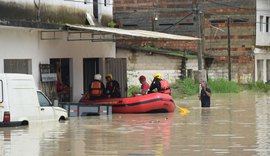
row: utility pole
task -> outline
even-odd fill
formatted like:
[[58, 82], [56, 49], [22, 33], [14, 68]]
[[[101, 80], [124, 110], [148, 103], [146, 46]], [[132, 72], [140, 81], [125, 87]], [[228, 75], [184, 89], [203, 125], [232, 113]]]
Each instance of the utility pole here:
[[231, 39], [230, 31], [230, 27], [231, 19], [229, 16], [227, 19], [227, 26], [228, 36], [227, 34], [228, 42], [228, 80], [231, 81], [231, 44], [230, 37]]
[[157, 27], [158, 18], [158, 14], [155, 13], [153, 17], [152, 18], [152, 31], [156, 31]]
[[195, 7], [196, 5], [195, 9], [196, 21], [197, 36], [201, 39], [198, 41], [198, 46], [197, 44], [198, 48], [198, 70], [202, 70], [203, 69], [202, 65], [203, 59], [203, 47], [202, 43], [203, 45], [202, 39], [203, 41], [202, 36], [202, 28], [201, 17], [202, 13], [199, 8], [199, 0], [196, 0]]
[[195, 6], [194, 11], [193, 9], [195, 15], [194, 16], [196, 17], [196, 21], [197, 37], [201, 39], [197, 41], [198, 57], [198, 71], [195, 71], [194, 74], [195, 82], [198, 83], [202, 82], [202, 80], [206, 81], [207, 79], [206, 72], [207, 71], [203, 70], [203, 48], [204, 50], [203, 46], [204, 42], [203, 44], [204, 37], [202, 31], [203, 33], [202, 24], [202, 18], [201, 18], [203, 13], [201, 11], [199, 7], [199, 0], [196, 0], [195, 2]]

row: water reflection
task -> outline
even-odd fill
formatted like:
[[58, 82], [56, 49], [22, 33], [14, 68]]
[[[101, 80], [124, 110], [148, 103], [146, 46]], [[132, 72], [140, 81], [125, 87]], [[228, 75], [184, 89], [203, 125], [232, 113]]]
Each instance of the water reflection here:
[[[257, 140], [257, 144], [258, 146], [256, 150], [257, 151], [259, 155], [270, 155], [270, 134], [269, 136], [270, 128], [270, 105], [270, 98], [268, 94], [258, 94], [260, 95], [256, 95], [256, 117]], [[251, 150], [253, 149], [248, 149]]]
[[28, 127], [0, 129], [0, 155], [8, 156], [11, 155], [42, 155], [70, 155], [77, 156], [100, 155], [141, 156], [155, 156], [204, 155], [270, 155], [270, 137], [269, 133], [270, 129], [270, 99], [268, 94], [257, 94], [246, 92], [239, 94], [213, 94], [211, 108], [201, 108], [199, 100], [195, 97], [190, 97], [177, 102], [178, 105], [188, 108], [191, 112], [185, 116], [181, 116], [178, 109], [175, 113], [165, 114], [115, 114], [111, 116], [103, 116], [76, 118], [70, 118], [70, 120], [64, 123], [53, 123], [33, 124]]
[[[53, 143], [60, 139], [61, 132], [63, 133], [60, 128], [63, 125], [56, 122], [51, 122], [49, 123], [39, 123], [30, 124], [32, 125], [26, 127], [10, 128], [4, 128], [0, 129], [0, 155], [7, 156], [23, 155], [27, 156], [38, 155], [42, 155], [40, 152], [43, 147], [43, 145], [51, 144], [51, 146], [54, 146]], [[57, 129], [57, 132], [53, 131]], [[47, 138], [51, 138], [51, 140], [49, 139]]]

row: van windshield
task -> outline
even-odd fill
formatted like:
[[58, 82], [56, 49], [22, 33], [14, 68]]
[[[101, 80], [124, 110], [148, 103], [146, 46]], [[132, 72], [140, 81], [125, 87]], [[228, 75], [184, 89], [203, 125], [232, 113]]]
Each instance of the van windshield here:
[[50, 102], [41, 92], [37, 92], [39, 102], [40, 106], [44, 107], [45, 105], [45, 107], [48, 106], [52, 106]]

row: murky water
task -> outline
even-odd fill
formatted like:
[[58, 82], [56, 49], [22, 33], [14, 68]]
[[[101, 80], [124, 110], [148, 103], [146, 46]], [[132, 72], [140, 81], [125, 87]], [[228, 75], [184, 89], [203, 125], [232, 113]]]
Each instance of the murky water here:
[[111, 116], [72, 118], [64, 123], [49, 123], [33, 124], [27, 127], [0, 129], [0, 155], [7, 156], [35, 156], [72, 155], [76, 156], [93, 155], [106, 155], [111, 156], [115, 155], [132, 156], [155, 156], [204, 155], [208, 156], [215, 155], [270, 155], [270, 99], [269, 94], [258, 94], [247, 92], [239, 94], [215, 94], [212, 98], [212, 105], [211, 109], [201, 109], [200, 104], [196, 97], [191, 97], [177, 102], [177, 104], [183, 107], [188, 108], [191, 112], [187, 115], [180, 114], [178, 110], [174, 113], [166, 114], [115, 114]]

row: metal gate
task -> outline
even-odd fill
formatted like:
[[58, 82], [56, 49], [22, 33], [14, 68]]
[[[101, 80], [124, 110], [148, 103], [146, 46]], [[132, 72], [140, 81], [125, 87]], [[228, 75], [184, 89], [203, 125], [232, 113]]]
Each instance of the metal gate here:
[[118, 81], [120, 85], [121, 89], [121, 95], [122, 97], [126, 97], [127, 95], [127, 62], [126, 58], [107, 58], [106, 61], [105, 66], [107, 74], [109, 73], [113, 75], [113, 79]]

